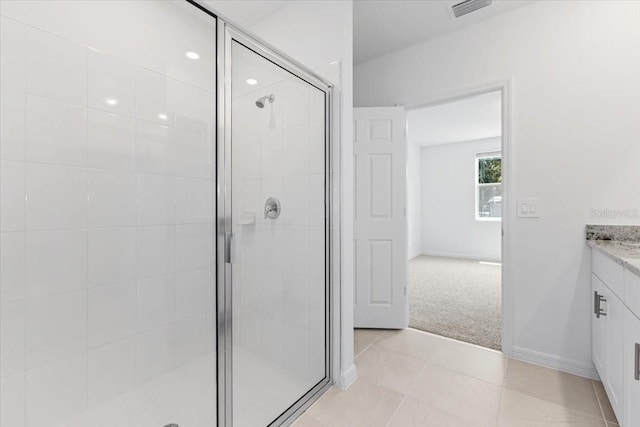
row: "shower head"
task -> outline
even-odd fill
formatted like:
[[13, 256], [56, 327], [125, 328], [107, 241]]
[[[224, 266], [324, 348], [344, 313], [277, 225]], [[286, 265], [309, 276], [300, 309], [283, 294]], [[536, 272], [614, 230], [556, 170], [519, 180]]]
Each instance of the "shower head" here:
[[260, 98], [256, 101], [256, 106], [259, 108], [264, 108], [265, 104], [266, 99], [267, 100], [271, 103], [273, 103], [275, 99], [275, 97], [273, 94], [269, 94]]

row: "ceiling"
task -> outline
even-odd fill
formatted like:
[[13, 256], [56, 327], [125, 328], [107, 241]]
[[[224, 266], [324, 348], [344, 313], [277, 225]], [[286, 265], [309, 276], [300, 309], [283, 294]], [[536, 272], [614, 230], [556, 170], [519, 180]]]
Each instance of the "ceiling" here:
[[501, 136], [501, 92], [493, 92], [453, 102], [416, 110], [407, 111], [408, 133], [408, 139], [420, 146], [428, 146], [496, 137]]
[[270, 15], [278, 11], [290, 3], [290, 0], [265, 0], [261, 1], [253, 0], [207, 0], [206, 3], [211, 9], [219, 13], [223, 17], [238, 25], [246, 28], [251, 27]]
[[456, 19], [452, 18], [448, 10], [448, 5], [458, 3], [463, 0], [425, 0], [421, 1], [411, 0], [355, 0], [354, 5], [354, 64], [359, 64], [403, 48], [461, 28], [530, 3], [533, 0], [496, 0], [489, 6]]

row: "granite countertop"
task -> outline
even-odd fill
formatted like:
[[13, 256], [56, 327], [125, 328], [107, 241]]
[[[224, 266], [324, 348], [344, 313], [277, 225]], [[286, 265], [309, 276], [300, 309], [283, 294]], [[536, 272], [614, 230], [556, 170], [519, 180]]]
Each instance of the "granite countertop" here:
[[598, 250], [640, 277], [640, 226], [597, 226], [587, 225], [586, 233], [587, 243], [591, 248]]

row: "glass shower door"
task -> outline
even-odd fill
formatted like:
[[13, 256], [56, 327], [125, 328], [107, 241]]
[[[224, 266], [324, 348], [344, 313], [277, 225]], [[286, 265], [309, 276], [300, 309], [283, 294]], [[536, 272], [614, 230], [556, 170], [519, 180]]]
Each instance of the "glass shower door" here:
[[230, 107], [231, 133], [226, 155], [230, 157], [230, 195], [226, 228], [232, 235], [230, 263], [225, 267], [230, 270], [231, 316], [231, 410], [234, 427], [279, 425], [312, 395], [328, 383], [328, 300], [327, 271], [328, 225], [326, 197], [326, 92], [262, 55], [232, 38], [227, 46], [230, 63], [230, 94], [226, 97]]

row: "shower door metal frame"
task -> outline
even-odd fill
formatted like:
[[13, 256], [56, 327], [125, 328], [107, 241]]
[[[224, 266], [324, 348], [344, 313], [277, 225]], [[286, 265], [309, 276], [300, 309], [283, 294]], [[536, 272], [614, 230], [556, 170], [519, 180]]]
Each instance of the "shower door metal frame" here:
[[293, 59], [271, 47], [218, 16], [217, 21], [217, 161], [217, 198], [216, 238], [217, 270], [216, 279], [217, 317], [217, 409], [218, 427], [233, 427], [232, 393], [233, 389], [232, 352], [232, 269], [231, 258], [232, 246], [231, 155], [232, 136], [231, 131], [231, 44], [235, 41], [286, 71], [322, 91], [325, 95], [325, 234], [325, 377], [272, 422], [269, 427], [288, 426], [332, 385], [333, 342], [332, 277], [332, 237], [331, 232], [332, 196], [332, 154], [331, 147], [333, 127], [333, 85]]

